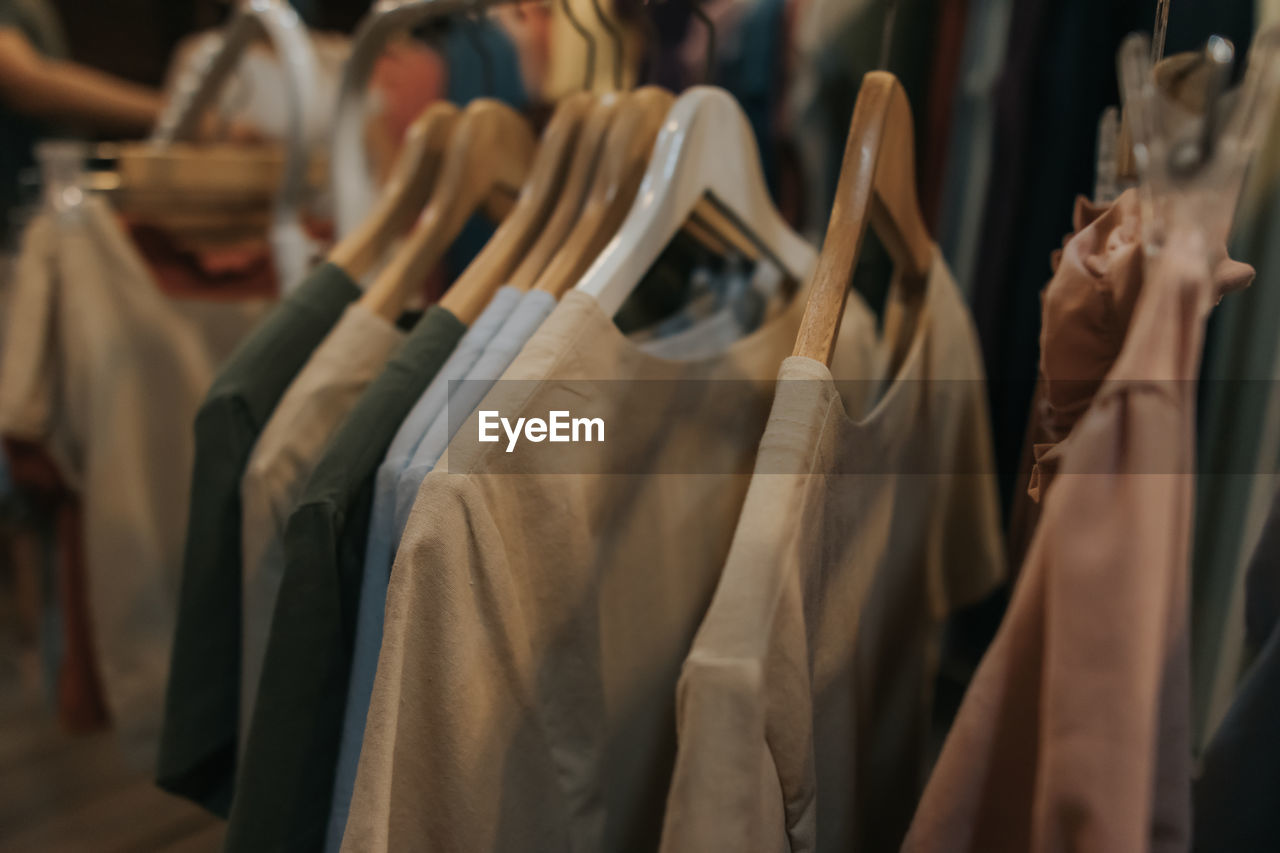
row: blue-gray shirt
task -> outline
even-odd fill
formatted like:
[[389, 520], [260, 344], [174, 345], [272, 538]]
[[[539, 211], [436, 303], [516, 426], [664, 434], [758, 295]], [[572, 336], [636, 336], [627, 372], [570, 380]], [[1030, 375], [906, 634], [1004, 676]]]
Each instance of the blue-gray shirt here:
[[[391, 565], [399, 537], [394, 518], [395, 485], [400, 474], [409, 464], [416, 449], [437, 413], [447, 408], [450, 386], [466, 376], [519, 301], [523, 292], [508, 286], [501, 287], [461, 340], [399, 428], [375, 477], [374, 499], [370, 519], [352, 665], [325, 849], [335, 853], [340, 849], [353, 790], [366, 717], [381, 640], [382, 613]], [[376, 634], [364, 627], [376, 623]]]

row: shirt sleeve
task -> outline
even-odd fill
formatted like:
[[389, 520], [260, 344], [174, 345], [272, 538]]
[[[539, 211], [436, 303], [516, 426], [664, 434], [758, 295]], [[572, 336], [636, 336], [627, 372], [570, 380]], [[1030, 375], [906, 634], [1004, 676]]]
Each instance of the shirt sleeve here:
[[324, 820], [312, 818], [327, 814], [350, 655], [344, 649], [338, 559], [338, 517], [327, 501], [305, 502], [290, 515], [285, 532], [286, 566], [271, 625], [261, 679], [231, 811], [226, 845], [228, 850], [315, 850], [321, 848]]
[[[240, 585], [239, 581], [240, 515], [238, 496], [241, 466], [236, 461], [247, 458], [254, 433], [248, 412], [232, 397], [217, 396], [207, 400], [196, 417], [193, 483], [179, 597], [179, 610], [166, 693], [157, 781], [162, 789], [189, 798], [224, 817], [230, 806], [235, 763], [236, 726], [238, 709]], [[232, 570], [236, 573], [232, 583], [226, 582]]]

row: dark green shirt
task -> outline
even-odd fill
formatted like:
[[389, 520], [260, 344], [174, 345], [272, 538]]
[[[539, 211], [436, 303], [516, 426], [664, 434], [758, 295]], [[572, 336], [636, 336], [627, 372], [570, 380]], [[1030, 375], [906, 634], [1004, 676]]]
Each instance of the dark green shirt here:
[[465, 332], [465, 325], [445, 309], [433, 306], [421, 320], [381, 375], [368, 387], [326, 449], [284, 530], [285, 570], [274, 613], [260, 685], [231, 813], [226, 846], [227, 851], [316, 851], [323, 847], [341, 734], [375, 474], [397, 429]]
[[165, 790], [191, 799], [222, 816], [230, 809], [235, 764], [239, 699], [241, 623], [241, 518], [240, 481], [256, 439], [287, 387], [346, 308], [361, 292], [342, 269], [327, 263], [318, 267], [238, 346], [218, 375], [196, 417], [194, 469], [176, 634], [171, 662], [156, 782]]

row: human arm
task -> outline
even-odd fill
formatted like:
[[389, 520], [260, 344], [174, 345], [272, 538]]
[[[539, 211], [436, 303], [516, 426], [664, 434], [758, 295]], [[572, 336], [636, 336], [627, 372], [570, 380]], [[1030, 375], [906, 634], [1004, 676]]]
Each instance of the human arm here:
[[43, 120], [72, 125], [89, 131], [141, 135], [150, 131], [161, 111], [164, 100], [158, 91], [120, 79], [77, 63], [47, 58], [41, 55], [18, 28], [0, 26], [0, 103], [21, 114]]

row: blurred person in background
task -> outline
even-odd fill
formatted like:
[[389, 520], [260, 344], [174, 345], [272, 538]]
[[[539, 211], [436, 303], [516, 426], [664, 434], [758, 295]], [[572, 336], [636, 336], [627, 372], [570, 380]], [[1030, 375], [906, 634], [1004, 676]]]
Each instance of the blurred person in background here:
[[68, 60], [66, 39], [55, 9], [45, 0], [0, 0], [0, 227], [6, 244], [11, 240], [10, 223], [16, 206], [23, 200], [21, 190], [22, 173], [34, 165], [34, 144], [42, 137], [69, 132], [139, 136], [148, 133], [162, 110], [163, 98], [159, 90], [133, 83]]

